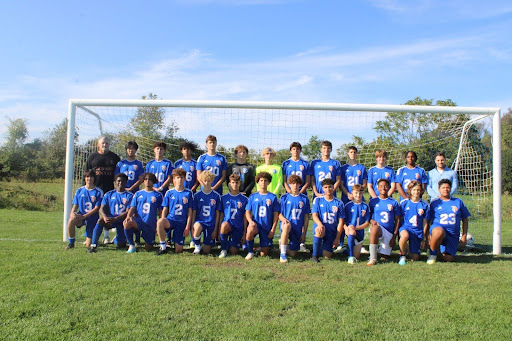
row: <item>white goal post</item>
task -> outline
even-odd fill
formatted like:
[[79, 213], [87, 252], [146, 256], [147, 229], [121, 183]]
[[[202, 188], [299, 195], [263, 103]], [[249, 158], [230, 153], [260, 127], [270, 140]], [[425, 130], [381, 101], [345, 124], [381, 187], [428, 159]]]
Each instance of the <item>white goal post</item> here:
[[[246, 144], [253, 152], [269, 146], [284, 150], [295, 140], [305, 145], [308, 137], [315, 135], [333, 141], [333, 158], [336, 149], [345, 144], [355, 135], [369, 139], [377, 121], [383, 119], [387, 113], [414, 113], [418, 115], [438, 114], [463, 115], [466, 119], [451, 126], [446, 131], [459, 141], [459, 150], [452, 160], [452, 167], [489, 167], [488, 171], [471, 173], [471, 178], [466, 181], [463, 195], [478, 196], [481, 201], [479, 210], [485, 211], [492, 204], [492, 214], [488, 212], [492, 220], [482, 220], [482, 222], [493, 226], [492, 241], [494, 255], [501, 254], [501, 108], [399, 105], [295, 102], [226, 101], [158, 100], [70, 99], [68, 110], [65, 193], [63, 219], [63, 240], [67, 241], [67, 222], [69, 218], [74, 189], [81, 180], [76, 174], [84, 174], [78, 170], [85, 165], [77, 163], [77, 147], [104, 134], [118, 133], [122, 129], [126, 129], [129, 119], [138, 108], [157, 108], [165, 110], [167, 123], [176, 122], [179, 135], [202, 146], [207, 135], [212, 134], [217, 136], [219, 144], [230, 150], [239, 144]], [[488, 123], [492, 144], [492, 153], [480, 154], [475, 160], [467, 155], [475, 152], [473, 147], [464, 147], [472, 124], [484, 121]], [[405, 162], [399, 155], [403, 150], [395, 150], [396, 161], [390, 164], [395, 170]], [[123, 158], [125, 151], [120, 148], [114, 151]], [[478, 182], [478, 189], [471, 189], [470, 182]], [[81, 116], [88, 115], [87, 119], [81, 121], [77, 119], [79, 111]], [[369, 149], [366, 157], [371, 160], [373, 151]], [[411, 145], [412, 150], [420, 148], [424, 145]], [[80, 157], [82, 161], [88, 155], [86, 150]], [[237, 136], [233, 136], [233, 131], [239, 132]], [[447, 119], [446, 125], [453, 123]], [[381, 148], [377, 145], [371, 148]]]

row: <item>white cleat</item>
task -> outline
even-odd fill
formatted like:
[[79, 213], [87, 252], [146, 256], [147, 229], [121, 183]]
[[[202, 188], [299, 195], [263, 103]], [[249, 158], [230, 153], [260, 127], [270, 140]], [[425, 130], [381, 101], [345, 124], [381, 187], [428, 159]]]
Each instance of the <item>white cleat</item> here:
[[357, 259], [354, 257], [349, 257], [347, 261], [349, 264], [355, 264], [357, 263]]
[[437, 257], [436, 255], [430, 255], [427, 261], [426, 262], [427, 264], [432, 265], [436, 263]]
[[299, 251], [302, 252], [307, 252], [309, 251], [306, 247], [304, 243], [301, 243], [300, 246]]
[[201, 246], [195, 246], [195, 248], [193, 252], [193, 255], [199, 255], [201, 251]]
[[249, 260], [253, 259], [254, 255], [254, 254], [255, 253], [251, 252], [247, 254], [245, 258], [245, 260]]
[[219, 253], [219, 258], [226, 258], [228, 254], [227, 250], [222, 250], [220, 254]]

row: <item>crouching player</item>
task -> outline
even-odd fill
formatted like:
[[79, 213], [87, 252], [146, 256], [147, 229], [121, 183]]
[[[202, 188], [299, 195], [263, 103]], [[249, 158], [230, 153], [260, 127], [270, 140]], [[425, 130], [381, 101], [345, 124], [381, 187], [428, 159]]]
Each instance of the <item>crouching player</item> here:
[[[393, 247], [396, 243], [396, 239], [400, 224], [401, 211], [399, 203], [389, 196], [390, 188], [390, 183], [388, 179], [380, 179], [377, 183], [377, 188], [379, 196], [370, 200], [369, 205], [371, 213], [370, 242], [370, 258], [367, 264], [369, 266], [377, 264], [377, 252], [385, 259], [389, 259]], [[380, 248], [378, 244], [380, 241]]]
[[68, 240], [69, 244], [64, 248], [67, 250], [75, 247], [75, 226], [77, 227], [86, 226], [86, 245], [89, 249], [91, 245], [91, 236], [92, 238], [94, 228], [99, 217], [98, 213], [104, 192], [99, 188], [95, 186], [95, 173], [92, 171], [87, 171], [84, 175], [85, 186], [80, 187], [77, 191], [72, 202], [72, 207], [69, 220], [68, 221]]
[[293, 174], [287, 178], [287, 187], [291, 192], [284, 194], [281, 198], [281, 211], [279, 218], [281, 222], [280, 257], [280, 262], [284, 263], [288, 262], [287, 257], [287, 252], [294, 258], [300, 248], [301, 243], [304, 243], [309, 221], [309, 214], [311, 213], [309, 200], [306, 194], [300, 193], [300, 188], [303, 183], [302, 179], [299, 175]]
[[[202, 184], [202, 189], [194, 195], [194, 207], [193, 216], [195, 216], [195, 222], [193, 226], [193, 240], [195, 247], [193, 254], [196, 255], [200, 254], [202, 249], [204, 254], [208, 254], [210, 252], [212, 245], [215, 245], [215, 240], [218, 230], [220, 214], [217, 213], [221, 208], [221, 198], [219, 194], [211, 188], [216, 177], [212, 172], [205, 170], [200, 173], [198, 177], [199, 182]], [[203, 234], [203, 245], [201, 245], [201, 234]]]
[[97, 244], [103, 230], [103, 228], [110, 229], [115, 227], [117, 232], [116, 239], [118, 248], [126, 248], [126, 237], [124, 232], [123, 223], [127, 215], [129, 206], [133, 197], [133, 193], [125, 189], [129, 177], [123, 173], [115, 174], [114, 181], [114, 185], [115, 189], [106, 193], [104, 196], [99, 209], [101, 216], [96, 225], [92, 237], [92, 244], [88, 251], [92, 253], [97, 251]]
[[[428, 229], [429, 205], [421, 199], [424, 192], [424, 188], [421, 182], [413, 180], [409, 182], [407, 189], [408, 198], [401, 201], [400, 205], [403, 216], [402, 225], [399, 230], [399, 243], [401, 255], [399, 265], [406, 265], [406, 255], [409, 254], [410, 259], [414, 261], [419, 260], [420, 250], [425, 248], [425, 243]], [[409, 246], [406, 244], [409, 240]]]
[[[440, 197], [432, 201], [430, 205], [430, 219], [432, 222], [430, 229], [430, 255], [426, 264], [434, 264], [438, 257], [442, 260], [449, 262], [454, 261], [458, 245], [464, 247], [467, 241], [468, 223], [469, 211], [461, 199], [453, 197], [451, 197], [451, 181], [447, 179], [441, 179], [438, 184]], [[459, 245], [460, 225], [462, 219], [462, 232]]]
[[354, 184], [351, 189], [351, 194], [352, 200], [345, 205], [345, 224], [344, 229], [347, 236], [347, 241], [349, 254], [348, 263], [351, 264], [355, 264], [361, 253], [362, 244], [364, 239], [364, 229], [369, 226], [370, 216], [370, 210], [368, 205], [362, 201], [364, 188], [362, 184]]
[[325, 178], [321, 183], [321, 188], [323, 192], [323, 196], [315, 198], [313, 202], [312, 215], [314, 223], [313, 228], [314, 233], [313, 244], [313, 251], [312, 262], [319, 262], [319, 257], [331, 258], [333, 254], [333, 248], [339, 245], [340, 238], [343, 228], [345, 214], [343, 202], [334, 196], [335, 190], [334, 191], [335, 181], [329, 178]]
[[133, 236], [137, 229], [141, 231], [142, 237], [145, 241], [145, 247], [146, 251], [152, 251], [156, 232], [156, 227], [158, 212], [162, 205], [163, 198], [161, 193], [156, 191], [153, 186], [157, 181], [155, 174], [147, 172], [142, 175], [144, 185], [144, 189], [137, 192], [133, 196], [127, 216], [123, 223], [127, 240], [129, 244], [129, 248], [127, 253], [132, 253], [136, 252], [136, 249]]
[[245, 236], [247, 228], [247, 220], [245, 216], [245, 208], [249, 199], [240, 192], [240, 175], [234, 173], [229, 176], [229, 180], [228, 184], [229, 192], [221, 197], [221, 204], [220, 221], [222, 221], [220, 228], [220, 232], [221, 252], [218, 258], [225, 258], [228, 253], [237, 254], [242, 244], [245, 243]]
[[248, 253], [245, 259], [250, 261], [254, 256], [254, 237], [259, 234], [261, 251], [259, 256], [268, 256], [273, 243], [273, 239], [278, 222], [280, 207], [279, 200], [275, 194], [268, 191], [268, 187], [272, 180], [272, 176], [267, 172], [264, 171], [257, 174], [255, 180], [258, 187], [258, 191], [250, 196], [246, 208], [246, 216], [248, 223], [246, 239]]
[[181, 168], [175, 168], [172, 172], [172, 177], [174, 189], [167, 191], [163, 200], [162, 207], [163, 208], [161, 217], [157, 223], [157, 231], [160, 243], [160, 248], [155, 255], [161, 255], [167, 253], [167, 247], [166, 238], [169, 231], [173, 230], [171, 241], [175, 244], [175, 253], [182, 253], [185, 238], [189, 233], [191, 228], [193, 215], [194, 199], [192, 191], [185, 188], [185, 183], [187, 175], [187, 171]]

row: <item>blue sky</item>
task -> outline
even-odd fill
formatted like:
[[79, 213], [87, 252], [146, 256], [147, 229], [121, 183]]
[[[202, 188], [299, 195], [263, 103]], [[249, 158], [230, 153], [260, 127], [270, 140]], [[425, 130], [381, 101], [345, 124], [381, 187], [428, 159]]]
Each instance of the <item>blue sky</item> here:
[[[450, 98], [460, 106], [487, 106], [507, 108], [512, 106], [511, 82], [512, 78], [512, 2], [463, 0], [427, 1], [363, 0], [359, 1], [327, 0], [169, 0], [145, 2], [115, 1], [5, 1], [0, 12], [0, 117], [28, 119], [30, 140], [66, 118], [68, 98], [121, 98], [136, 99], [152, 91], [165, 99], [300, 101], [400, 104], [417, 96], [436, 99]], [[6, 126], [1, 124], [0, 135], [5, 136]]]

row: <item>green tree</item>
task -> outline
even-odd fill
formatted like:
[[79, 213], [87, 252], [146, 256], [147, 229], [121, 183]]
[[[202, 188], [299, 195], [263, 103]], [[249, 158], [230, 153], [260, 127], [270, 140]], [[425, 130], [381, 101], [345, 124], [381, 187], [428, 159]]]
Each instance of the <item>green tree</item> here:
[[[43, 133], [42, 144], [40, 150], [37, 154], [37, 167], [40, 167], [39, 172], [40, 176], [48, 179], [59, 178], [64, 178], [65, 172], [66, 145], [67, 141], [67, 119], [65, 119], [52, 128], [48, 129]], [[79, 135], [75, 132], [75, 141]]]
[[6, 124], [7, 130], [6, 143], [1, 147], [0, 160], [0, 177], [21, 177], [23, 170], [25, 169], [28, 158], [27, 148], [25, 148], [25, 143], [28, 137], [27, 120], [19, 118], [14, 120], [8, 117], [8, 123]]
[[512, 193], [512, 108], [509, 108], [507, 113], [502, 116], [501, 123], [502, 123], [501, 128], [502, 138], [501, 142], [502, 172], [502, 191]]
[[302, 154], [304, 158], [311, 162], [312, 160], [317, 159], [321, 157], [321, 150], [320, 152], [322, 140], [319, 139], [318, 135], [314, 135], [312, 136], [311, 136], [307, 144], [303, 146], [302, 150]]

